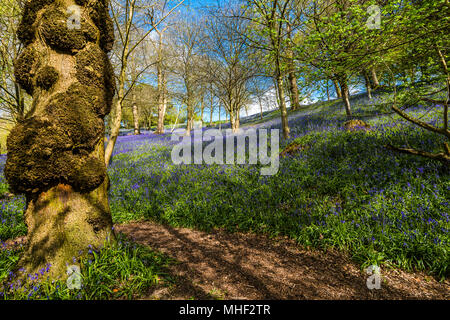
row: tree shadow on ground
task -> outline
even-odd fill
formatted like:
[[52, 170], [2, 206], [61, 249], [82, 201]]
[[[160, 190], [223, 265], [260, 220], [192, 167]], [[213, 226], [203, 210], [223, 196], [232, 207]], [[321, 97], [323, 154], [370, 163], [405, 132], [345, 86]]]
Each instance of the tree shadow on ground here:
[[261, 299], [265, 300], [284, 299], [423, 299], [431, 298], [444, 299], [448, 293], [449, 284], [423, 280], [423, 276], [412, 275], [399, 271], [383, 270], [383, 280], [380, 290], [368, 290], [366, 282], [368, 276], [363, 272], [343, 254], [332, 251], [326, 252], [304, 250], [291, 241], [283, 239], [272, 240], [260, 235], [231, 234], [220, 231], [207, 233], [186, 229], [181, 229], [149, 223], [137, 223], [128, 225], [119, 226], [118, 230], [131, 237], [139, 243], [148, 245], [167, 254], [180, 262], [172, 267], [170, 272], [178, 279], [169, 294], [158, 298], [165, 299]]

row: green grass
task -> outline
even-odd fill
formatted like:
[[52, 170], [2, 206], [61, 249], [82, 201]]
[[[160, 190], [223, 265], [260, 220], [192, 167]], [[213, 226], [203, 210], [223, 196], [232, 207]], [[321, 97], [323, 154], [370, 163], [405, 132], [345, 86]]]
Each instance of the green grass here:
[[21, 283], [12, 272], [15, 268], [22, 250], [0, 250], [0, 283], [4, 283], [3, 291], [0, 284], [0, 299], [13, 300], [31, 299], [36, 300], [46, 299], [57, 300], [99, 300], [122, 299], [133, 299], [144, 296], [153, 287], [157, 285], [168, 285], [173, 281], [166, 273], [167, 266], [173, 261], [166, 256], [153, 251], [146, 247], [131, 242], [120, 236], [116, 243], [105, 243], [104, 247], [97, 251], [90, 250], [81, 254], [72, 264], [81, 266], [81, 289], [69, 289], [64, 281], [50, 281], [46, 276], [47, 270], [43, 269], [40, 274], [33, 275], [26, 284]]
[[[2, 241], [15, 238], [26, 234], [27, 230], [24, 220], [23, 212], [25, 205], [25, 201], [23, 197], [13, 197], [13, 198], [1, 200], [0, 207], [0, 246]], [[4, 197], [7, 192], [7, 184], [0, 183], [0, 197]]]

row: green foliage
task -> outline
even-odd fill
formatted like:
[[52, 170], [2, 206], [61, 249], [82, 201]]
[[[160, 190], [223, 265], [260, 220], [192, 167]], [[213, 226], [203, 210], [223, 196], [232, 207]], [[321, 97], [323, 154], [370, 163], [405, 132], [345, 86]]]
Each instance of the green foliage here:
[[[171, 261], [165, 256], [155, 252], [143, 246], [135, 244], [120, 236], [117, 243], [106, 242], [104, 247], [98, 251], [90, 250], [84, 253], [80, 252], [80, 256], [71, 261], [69, 265], [81, 265], [81, 289], [69, 289], [64, 281], [50, 281], [46, 276], [49, 269], [43, 269], [39, 274], [27, 275], [27, 283], [16, 279], [13, 271], [21, 253], [21, 249], [13, 250], [0, 250], [0, 284], [3, 280], [3, 290], [0, 290], [0, 299], [13, 300], [19, 299], [38, 300], [48, 299], [65, 300], [83, 300], [134, 299], [143, 295], [153, 287], [161, 283], [161, 278], [166, 277], [165, 269]], [[164, 280], [172, 281], [168, 278]]]
[[[26, 234], [27, 230], [26, 226], [24, 222], [23, 211], [25, 206], [25, 202], [23, 197], [14, 197], [8, 201], [4, 200], [0, 200], [1, 201], [0, 216], [0, 243], [9, 239], [13, 239], [17, 237], [22, 236]], [[8, 185], [0, 183], [0, 197], [7, 197], [8, 191]]]

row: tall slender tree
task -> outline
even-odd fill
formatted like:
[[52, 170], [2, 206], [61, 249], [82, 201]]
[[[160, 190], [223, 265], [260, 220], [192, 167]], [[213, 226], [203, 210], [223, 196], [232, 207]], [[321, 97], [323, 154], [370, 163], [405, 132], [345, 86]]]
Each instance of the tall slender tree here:
[[292, 0], [247, 0], [245, 13], [241, 17], [244, 19], [249, 20], [254, 28], [248, 34], [246, 38], [251, 44], [250, 45], [264, 52], [265, 57], [269, 62], [270, 68], [277, 92], [279, 109], [280, 109], [282, 126], [283, 137], [287, 140], [290, 136], [290, 130], [288, 122], [288, 118], [286, 100], [286, 92], [284, 84], [284, 79], [288, 68], [286, 64], [285, 45], [287, 37], [285, 25], [289, 10]]

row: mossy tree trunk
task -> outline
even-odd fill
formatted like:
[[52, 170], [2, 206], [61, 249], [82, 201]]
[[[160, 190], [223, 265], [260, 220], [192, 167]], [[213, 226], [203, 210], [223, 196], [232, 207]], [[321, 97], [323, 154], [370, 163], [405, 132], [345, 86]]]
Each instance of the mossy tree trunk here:
[[25, 194], [27, 204], [25, 218], [28, 228], [28, 238], [27, 247], [19, 263], [19, 267], [25, 268], [27, 273], [35, 273], [50, 263], [50, 278], [66, 278], [66, 264], [74, 264], [73, 258], [90, 246], [99, 248], [112, 233], [112, 223], [107, 194], [107, 175], [104, 160], [104, 118], [110, 111], [114, 94], [113, 71], [107, 55], [112, 48], [114, 38], [113, 25], [108, 13], [108, 0], [31, 0], [26, 2], [18, 34], [25, 48], [15, 63], [16, 82], [33, 97], [33, 110], [13, 128], [8, 138], [8, 156], [5, 168], [5, 175], [13, 192], [19, 194]]

